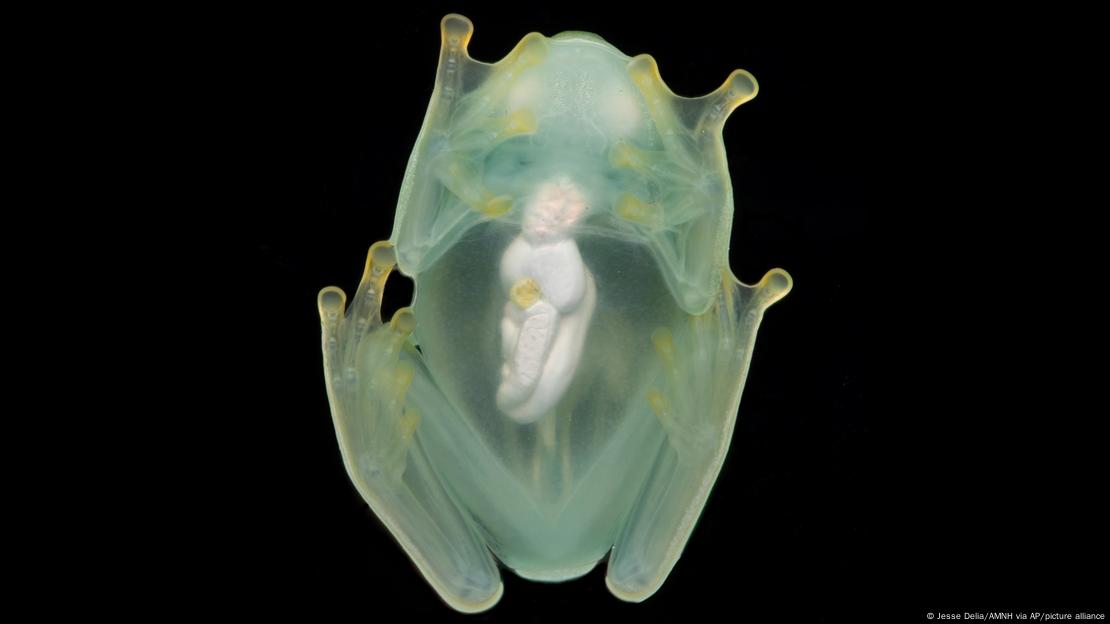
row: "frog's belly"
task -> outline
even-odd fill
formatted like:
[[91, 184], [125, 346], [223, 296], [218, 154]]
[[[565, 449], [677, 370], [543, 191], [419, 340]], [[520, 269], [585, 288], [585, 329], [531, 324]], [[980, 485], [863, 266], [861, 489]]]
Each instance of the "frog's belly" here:
[[558, 580], [582, 575], [610, 550], [665, 441], [662, 430], [644, 397], [658, 370], [651, 340], [653, 328], [669, 325], [679, 313], [645, 247], [602, 240], [578, 239], [583, 257], [596, 282], [597, 301], [577, 371], [554, 410], [534, 423], [522, 424], [503, 414], [494, 402], [502, 364], [499, 325], [504, 299], [497, 277], [497, 261], [513, 233], [491, 226], [478, 228], [417, 279], [416, 336], [435, 381], [459, 414], [425, 414], [419, 437], [441, 479], [473, 515], [494, 553], [507, 565], [528, 578]]

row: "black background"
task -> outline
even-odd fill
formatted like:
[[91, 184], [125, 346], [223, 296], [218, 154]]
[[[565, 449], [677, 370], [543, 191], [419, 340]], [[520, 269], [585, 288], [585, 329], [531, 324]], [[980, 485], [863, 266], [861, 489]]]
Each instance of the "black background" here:
[[[261, 12], [213, 20], [197, 30], [184, 57], [205, 89], [183, 96], [212, 140], [205, 167], [219, 183], [204, 207], [203, 242], [216, 252], [198, 261], [214, 297], [234, 303], [193, 321], [234, 337], [212, 366], [213, 376], [228, 382], [222, 397], [194, 417], [206, 441], [204, 483], [193, 539], [204, 572], [183, 599], [194, 606], [255, 612], [308, 607], [321, 613], [338, 609], [368, 621], [463, 619], [442, 604], [351, 486], [340, 461], [322, 377], [316, 295], [327, 284], [354, 289], [369, 245], [389, 237], [401, 178], [432, 91], [442, 15], [459, 11], [476, 24], [470, 55], [489, 63], [502, 57], [528, 31], [590, 30], [628, 54], [652, 53], [672, 90], [687, 97], [713, 91], [735, 67], [747, 69], [760, 81], [760, 95], [734, 113], [723, 132], [736, 200], [729, 265], [742, 282], [755, 283], [771, 267], [783, 267], [794, 277], [794, 291], [768, 311], [758, 337], [729, 457], [682, 557], [659, 593], [640, 605], [621, 603], [604, 588], [604, 562], [583, 578], [562, 584], [531, 583], [502, 570], [505, 592], [500, 604], [471, 621], [565, 621], [583, 617], [639, 621], [734, 619], [757, 621], [923, 621], [926, 612], [1096, 607], [1086, 566], [1092, 525], [1089, 517], [1065, 524], [1046, 512], [1014, 517], [1000, 508], [1048, 493], [1059, 474], [973, 456], [974, 441], [989, 442], [995, 423], [960, 418], [961, 402], [946, 399], [936, 362], [937, 332], [917, 331], [920, 303], [902, 303], [889, 277], [900, 238], [876, 233], [868, 218], [876, 204], [901, 219], [914, 189], [888, 194], [885, 166], [906, 157], [878, 147], [909, 122], [886, 108], [886, 96], [901, 68], [874, 32], [896, 33], [912, 16], [860, 15], [832, 9], [769, 13], [741, 5], [674, 7], [670, 10], [598, 5], [520, 5], [498, 8], [462, 3], [416, 3], [345, 15]], [[387, 289], [384, 315], [407, 303], [412, 287], [395, 272]], [[886, 359], [891, 348], [905, 359]]]

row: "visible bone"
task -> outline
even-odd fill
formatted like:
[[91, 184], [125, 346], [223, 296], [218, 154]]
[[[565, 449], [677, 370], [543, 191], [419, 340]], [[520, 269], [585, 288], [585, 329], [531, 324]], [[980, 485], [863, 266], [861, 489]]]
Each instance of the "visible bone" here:
[[352, 312], [353, 318], [358, 325], [358, 338], [372, 325], [380, 322], [380, 303], [383, 290], [389, 275], [395, 265], [396, 257], [392, 244], [387, 241], [380, 241], [373, 244], [367, 254], [363, 272], [355, 298]]
[[753, 75], [741, 68], [733, 71], [719, 88], [704, 96], [691, 99], [688, 105], [691, 109], [701, 111], [693, 114], [698, 120], [694, 131], [697, 136], [707, 132], [719, 132], [733, 111], [741, 105], [755, 98], [758, 93], [758, 84]]
[[465, 66], [472, 62], [467, 51], [467, 47], [474, 30], [473, 22], [458, 14], [448, 14], [441, 22], [441, 48], [437, 78], [440, 102], [444, 105], [443, 111], [447, 112], [458, 97], [461, 90], [462, 76]]
[[640, 170], [641, 171], [651, 169], [658, 164], [666, 164], [669, 160], [664, 152], [656, 150], [643, 150], [625, 141], [617, 141], [609, 151], [609, 163], [616, 168]]
[[650, 115], [666, 147], [670, 150], [680, 148], [677, 137], [682, 134], [676, 124], [683, 119], [696, 139], [702, 139], [707, 135], [719, 133], [730, 114], [742, 104], [754, 98], [758, 92], [758, 83], [752, 74], [742, 69], [734, 70], [719, 88], [704, 96], [689, 98], [676, 95], [664, 82], [655, 59], [649, 55], [643, 54], [632, 59], [628, 66], [629, 75], [644, 97]]

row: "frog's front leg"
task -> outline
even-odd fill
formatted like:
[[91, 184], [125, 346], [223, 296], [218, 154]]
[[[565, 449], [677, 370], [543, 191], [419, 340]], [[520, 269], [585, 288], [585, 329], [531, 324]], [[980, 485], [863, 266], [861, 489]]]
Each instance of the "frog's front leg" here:
[[656, 466], [616, 543], [608, 564], [607, 584], [613, 594], [624, 600], [639, 602], [651, 596], [663, 583], [681, 554], [719, 472], [729, 446], [756, 333], [765, 309], [788, 293], [792, 281], [786, 272], [775, 268], [755, 286], [743, 285], [726, 271], [716, 301], [705, 314], [685, 317], [671, 327], [659, 327], [651, 337], [658, 358], [656, 382], [642, 399], [659, 420], [667, 440], [657, 457]]
[[354, 485], [443, 600], [458, 611], [475, 612], [493, 607], [503, 591], [496, 563], [476, 530], [468, 513], [456, 505], [430, 463], [420, 437], [420, 414], [449, 414], [453, 408], [440, 392], [409, 338], [415, 324], [412, 313], [406, 308], [398, 311], [387, 325], [380, 320], [381, 292], [395, 261], [392, 245], [380, 241], [371, 248], [361, 283], [350, 309], [345, 312], [346, 295], [336, 287], [324, 288], [317, 299], [322, 322], [325, 375], [336, 432], [345, 467]]

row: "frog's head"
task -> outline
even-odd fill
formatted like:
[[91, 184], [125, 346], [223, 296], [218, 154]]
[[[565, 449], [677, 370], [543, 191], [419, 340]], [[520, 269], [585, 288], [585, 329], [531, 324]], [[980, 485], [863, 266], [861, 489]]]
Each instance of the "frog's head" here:
[[463, 16], [449, 15], [442, 22], [442, 44], [435, 90], [401, 190], [393, 237], [401, 270], [414, 276], [433, 264], [472, 227], [497, 221], [520, 227], [526, 236], [541, 240], [586, 235], [649, 247], [678, 305], [695, 315], [708, 310], [728, 272], [727, 255], [732, 224], [733, 198], [721, 131], [732, 110], [755, 97], [758, 87], [750, 73], [736, 69], [716, 90], [699, 97], [679, 97], [662, 81], [656, 61], [646, 53], [630, 57], [594, 34], [571, 31], [549, 37], [528, 33], [504, 58], [491, 64], [473, 59], [466, 50], [475, 27]]

